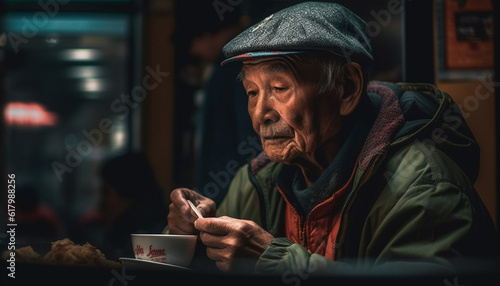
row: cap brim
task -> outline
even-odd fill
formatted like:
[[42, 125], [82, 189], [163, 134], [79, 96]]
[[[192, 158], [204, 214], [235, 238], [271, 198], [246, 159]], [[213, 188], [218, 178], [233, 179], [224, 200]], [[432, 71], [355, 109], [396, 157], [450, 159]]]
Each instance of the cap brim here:
[[303, 52], [305, 51], [264, 51], [260, 52], [252, 52], [246, 53], [231, 57], [221, 62], [221, 66], [236, 62], [241, 62], [245, 60], [256, 58], [270, 57], [275, 56], [279, 56], [304, 53]]

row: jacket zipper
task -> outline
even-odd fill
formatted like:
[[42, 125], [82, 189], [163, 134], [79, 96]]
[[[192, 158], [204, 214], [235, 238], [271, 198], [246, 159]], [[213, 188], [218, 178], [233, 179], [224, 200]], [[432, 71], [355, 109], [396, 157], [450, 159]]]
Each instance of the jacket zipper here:
[[299, 222], [299, 240], [302, 246], [307, 249], [307, 243], [306, 236], [305, 225], [304, 220], [301, 219]]
[[345, 212], [347, 208], [348, 203], [349, 204], [352, 197], [354, 193], [354, 189], [353, 191], [351, 191], [346, 199], [345, 203], [342, 208], [339, 226], [339, 229], [337, 233], [335, 238], [334, 253], [334, 260], [337, 260], [338, 250], [337, 252], [339, 245], [339, 239], [340, 235], [344, 230], [345, 221], [344, 216], [345, 218]]
[[338, 257], [339, 239], [345, 228], [345, 213], [352, 204], [351, 200], [355, 192], [356, 192], [365, 184], [359, 184], [357, 187], [356, 184], [362, 181], [365, 176], [367, 176], [366, 170], [372, 168], [374, 164], [380, 164], [380, 162], [384, 161], [386, 156], [387, 156], [387, 152], [384, 152], [381, 156], [377, 156], [367, 168], [363, 174], [360, 177], [358, 181], [353, 183], [352, 190], [348, 195], [342, 208], [340, 220], [339, 229], [335, 238], [334, 253], [334, 258], [336, 261]]

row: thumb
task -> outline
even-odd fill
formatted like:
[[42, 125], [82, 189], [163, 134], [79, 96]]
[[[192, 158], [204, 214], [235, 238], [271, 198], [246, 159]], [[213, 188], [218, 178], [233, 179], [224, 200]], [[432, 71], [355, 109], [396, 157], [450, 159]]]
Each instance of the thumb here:
[[200, 221], [201, 220], [203, 220], [203, 218], [197, 218], [194, 222], [194, 226], [197, 230], [201, 231], [200, 226], [201, 228]]
[[209, 218], [199, 218], [195, 221], [194, 225], [196, 229], [202, 232], [210, 233], [216, 235], [226, 235], [232, 230], [229, 226], [227, 221], [221, 218], [211, 217], [207, 217]]
[[194, 225], [195, 228], [200, 231], [212, 233], [215, 232], [215, 231], [218, 227], [216, 223], [214, 223], [218, 220], [215, 218], [209, 217], [211, 218], [199, 218], [195, 220]]

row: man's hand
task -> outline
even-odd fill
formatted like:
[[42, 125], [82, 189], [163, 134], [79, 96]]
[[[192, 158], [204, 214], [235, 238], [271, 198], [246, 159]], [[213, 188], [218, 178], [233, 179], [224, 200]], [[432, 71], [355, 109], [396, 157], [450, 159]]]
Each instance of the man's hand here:
[[248, 267], [249, 263], [253, 266], [259, 257], [268, 246], [274, 237], [254, 222], [247, 220], [236, 219], [224, 216], [217, 218], [200, 218], [195, 221], [194, 225], [200, 232], [199, 236], [204, 245], [207, 247], [207, 256], [216, 262], [217, 267], [223, 271], [230, 272], [242, 266]]
[[188, 199], [192, 201], [202, 215], [207, 217], [214, 216], [216, 211], [216, 207], [214, 201], [199, 194], [196, 191], [184, 188], [180, 188], [172, 191], [170, 195], [171, 203], [169, 206], [168, 225], [171, 234], [198, 234], [199, 230], [195, 229], [193, 223], [197, 218], [195, 214], [191, 209], [187, 201]]

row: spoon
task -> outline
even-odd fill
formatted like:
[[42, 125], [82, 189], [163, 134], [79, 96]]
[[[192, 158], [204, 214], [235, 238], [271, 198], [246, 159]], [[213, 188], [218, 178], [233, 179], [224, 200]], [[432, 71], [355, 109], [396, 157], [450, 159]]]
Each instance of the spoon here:
[[189, 200], [187, 200], [187, 201], [191, 208], [196, 214], [198, 217], [199, 218], [203, 218], [202, 214], [200, 212], [193, 203]]

